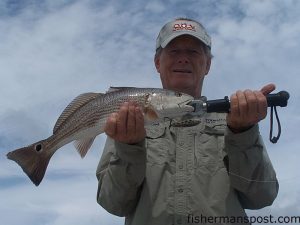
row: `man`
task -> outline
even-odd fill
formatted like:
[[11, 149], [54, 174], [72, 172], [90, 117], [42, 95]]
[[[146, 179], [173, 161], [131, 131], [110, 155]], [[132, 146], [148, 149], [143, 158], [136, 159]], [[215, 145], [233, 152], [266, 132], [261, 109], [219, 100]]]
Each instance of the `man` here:
[[[98, 203], [111, 213], [120, 216], [126, 216], [125, 224], [132, 225], [205, 224], [250, 224], [243, 209], [258, 209], [272, 204], [278, 192], [278, 184], [276, 176], [259, 133], [257, 123], [266, 117], [267, 111], [266, 95], [275, 89], [275, 85], [271, 84], [264, 87], [259, 91], [238, 91], [230, 97], [231, 111], [228, 115], [220, 113], [208, 113], [203, 116], [199, 124], [188, 127], [175, 127], [165, 123], [154, 125], [145, 131], [142, 111], [133, 103], [124, 103], [118, 113], [113, 113], [107, 121], [105, 130], [108, 137], [97, 171], [97, 176], [99, 183], [97, 198]], [[179, 91], [192, 95], [196, 98], [200, 98], [204, 78], [209, 72], [211, 61], [211, 39], [202, 25], [196, 21], [182, 18], [167, 23], [161, 30], [158, 36], [156, 46], [155, 65], [161, 79], [163, 88]]]

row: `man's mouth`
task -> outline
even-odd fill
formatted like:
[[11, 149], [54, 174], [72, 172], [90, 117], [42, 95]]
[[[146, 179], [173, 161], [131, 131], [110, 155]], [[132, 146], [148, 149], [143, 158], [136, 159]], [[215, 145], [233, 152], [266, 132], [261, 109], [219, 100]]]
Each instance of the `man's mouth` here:
[[189, 74], [193, 72], [192, 71], [187, 69], [174, 69], [173, 72], [178, 73], [185, 73]]

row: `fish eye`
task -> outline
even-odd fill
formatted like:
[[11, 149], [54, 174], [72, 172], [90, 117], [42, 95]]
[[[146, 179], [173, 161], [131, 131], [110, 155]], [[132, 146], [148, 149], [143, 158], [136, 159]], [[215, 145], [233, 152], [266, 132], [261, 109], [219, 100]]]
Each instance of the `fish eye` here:
[[36, 146], [35, 144], [35, 150], [39, 152], [40, 151], [42, 150], [42, 145], [41, 144], [37, 144]]
[[177, 97], [181, 97], [182, 95], [183, 94], [179, 92], [175, 92], [175, 96]]

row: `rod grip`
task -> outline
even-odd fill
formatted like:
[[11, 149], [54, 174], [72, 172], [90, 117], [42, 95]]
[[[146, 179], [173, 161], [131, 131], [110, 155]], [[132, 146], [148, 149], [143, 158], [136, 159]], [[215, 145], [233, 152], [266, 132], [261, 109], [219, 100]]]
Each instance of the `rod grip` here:
[[269, 107], [274, 106], [286, 107], [288, 102], [289, 96], [290, 96], [288, 92], [286, 91], [281, 91], [275, 94], [268, 94], [267, 97], [267, 102]]
[[[221, 113], [224, 112], [228, 113], [230, 110], [230, 102], [227, 95], [226, 97], [225, 95], [224, 99], [210, 100], [207, 101], [206, 104], [207, 111], [208, 113], [213, 112], [217, 112]], [[281, 91], [275, 94], [269, 94], [266, 96], [267, 100], [268, 107], [274, 106], [278, 106], [283, 107], [287, 106], [288, 101], [289, 97], [289, 93], [286, 91]]]

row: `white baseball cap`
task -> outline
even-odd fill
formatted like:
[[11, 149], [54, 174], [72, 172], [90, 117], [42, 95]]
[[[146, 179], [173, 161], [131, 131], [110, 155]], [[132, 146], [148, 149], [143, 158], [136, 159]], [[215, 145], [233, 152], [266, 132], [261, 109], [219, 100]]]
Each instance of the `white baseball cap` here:
[[157, 38], [156, 43], [156, 50], [160, 47], [165, 48], [167, 44], [173, 40], [175, 38], [182, 35], [190, 35], [198, 39], [202, 42], [210, 49], [211, 49], [211, 38], [208, 34], [203, 26], [199, 23], [192, 20], [186, 19], [176, 19], [174, 20], [169, 22], [164, 25], [161, 29]]

